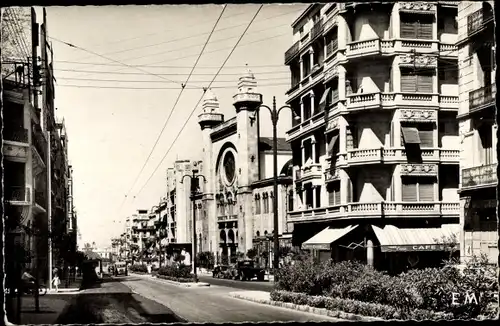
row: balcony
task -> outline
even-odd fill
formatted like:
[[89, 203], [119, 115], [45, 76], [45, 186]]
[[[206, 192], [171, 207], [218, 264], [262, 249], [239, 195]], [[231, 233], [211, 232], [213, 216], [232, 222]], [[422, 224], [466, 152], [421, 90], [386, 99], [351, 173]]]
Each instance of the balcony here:
[[458, 46], [455, 44], [440, 43], [439, 46], [439, 52], [440, 56], [445, 57], [458, 57]]
[[238, 215], [233, 214], [231, 215], [218, 216], [217, 219], [219, 222], [236, 221], [237, 221], [238, 217]]
[[439, 95], [439, 108], [441, 109], [458, 110], [459, 106], [459, 97], [457, 96]]
[[[350, 166], [370, 164], [387, 163], [391, 164], [406, 163], [408, 159], [405, 148], [384, 148], [380, 147], [378, 148], [372, 148], [354, 149], [348, 150], [345, 159], [342, 155], [337, 164], [342, 166], [343, 164]], [[420, 152], [423, 162], [428, 163], [459, 163], [459, 149], [424, 148], [420, 148]]]
[[383, 152], [382, 148], [378, 148], [374, 149], [358, 149], [348, 150], [347, 155], [347, 164], [350, 165], [366, 164], [375, 163], [381, 163], [383, 159]]
[[459, 217], [460, 209], [460, 204], [457, 202], [379, 202], [363, 203], [356, 202], [341, 205], [317, 208], [298, 211], [293, 211], [288, 213], [288, 222], [308, 222], [316, 220], [326, 220], [356, 218], [392, 218], [396, 217], [403, 218], [410, 216], [415, 217], [420, 217], [424, 218], [446, 216]]
[[321, 127], [325, 123], [324, 116], [324, 112], [321, 112], [314, 115], [314, 116], [295, 126], [286, 132], [286, 140], [289, 141], [293, 140], [305, 133], [308, 133]]
[[34, 200], [36, 204], [37, 205], [45, 209], [46, 209], [47, 203], [47, 198], [45, 192], [46, 191], [36, 191], [35, 189], [35, 196]]
[[41, 134], [37, 132], [35, 132], [32, 136], [32, 141], [35, 148], [38, 154], [44, 163], [45, 161], [46, 163], [46, 152], [47, 144], [45, 140]]
[[486, 11], [482, 8], [467, 16], [467, 33], [468, 37], [473, 36], [485, 30], [488, 24], [494, 22], [492, 9], [491, 11]]
[[311, 42], [315, 40], [318, 37], [322, 35], [324, 28], [324, 23], [323, 19], [320, 19], [319, 21], [315, 23], [310, 32], [310, 36]]
[[352, 111], [359, 110], [367, 110], [381, 107], [381, 92], [376, 93], [366, 93], [350, 95], [347, 96], [347, 109]]
[[496, 90], [496, 84], [492, 84], [478, 89], [473, 91], [469, 93], [469, 109], [470, 113], [476, 112], [486, 108], [490, 106], [495, 106]]
[[300, 41], [298, 41], [292, 45], [285, 53], [285, 64], [287, 64], [298, 55], [299, 51]]
[[5, 186], [5, 199], [10, 202], [21, 202], [26, 203], [28, 204], [31, 200], [30, 192], [30, 188], [29, 188], [22, 186]]
[[322, 179], [322, 168], [321, 164], [319, 164], [315, 163], [304, 167], [301, 170], [300, 177], [296, 181], [304, 183], [305, 182], [313, 180], [318, 180], [318, 181]]
[[462, 169], [462, 184], [461, 186], [462, 190], [469, 190], [496, 186], [498, 182], [497, 171], [497, 163], [492, 164]]
[[4, 140], [13, 141], [23, 143], [28, 143], [28, 130], [23, 128], [23, 129], [12, 130], [7, 128], [5, 128], [3, 132], [3, 136]]
[[346, 55], [347, 59], [351, 59], [368, 56], [369, 55], [379, 54], [381, 51], [381, 40], [377, 38], [377, 39], [358, 41], [352, 42], [347, 44]]

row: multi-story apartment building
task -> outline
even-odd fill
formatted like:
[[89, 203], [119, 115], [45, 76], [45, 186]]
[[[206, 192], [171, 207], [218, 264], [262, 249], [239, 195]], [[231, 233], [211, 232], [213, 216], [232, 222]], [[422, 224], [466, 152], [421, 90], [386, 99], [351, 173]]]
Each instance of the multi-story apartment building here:
[[132, 222], [131, 231], [131, 242], [130, 247], [132, 259], [136, 259], [141, 257], [144, 249], [148, 247], [150, 240], [150, 234], [151, 230], [154, 230], [154, 225], [152, 228], [150, 225], [150, 213], [146, 210], [139, 209], [136, 214], [133, 214], [131, 218]]
[[285, 54], [285, 62], [291, 69], [291, 87], [288, 93], [288, 103], [301, 118], [287, 133], [287, 141], [293, 146], [294, 192], [293, 209], [289, 212], [287, 222], [293, 230], [293, 243], [316, 251], [321, 256], [342, 259], [358, 258], [379, 266], [395, 269], [441, 261], [444, 246], [433, 238], [445, 237], [450, 244], [458, 231], [459, 209], [458, 187], [459, 163], [459, 142], [457, 116], [459, 104], [458, 91], [457, 34], [457, 2], [440, 1], [436, 2], [351, 2], [310, 5], [292, 24], [295, 42]]
[[474, 255], [486, 254], [491, 262], [496, 264], [498, 257], [497, 205], [496, 192], [498, 182], [496, 145], [497, 124], [495, 120], [495, 111], [496, 89], [495, 81], [496, 65], [495, 60], [494, 1], [488, 1], [474, 2], [470, 1], [463, 1], [458, 4], [458, 44], [459, 80], [459, 110], [458, 114], [461, 146], [461, 168], [460, 191], [461, 213], [460, 218], [461, 234], [460, 249], [462, 262]]

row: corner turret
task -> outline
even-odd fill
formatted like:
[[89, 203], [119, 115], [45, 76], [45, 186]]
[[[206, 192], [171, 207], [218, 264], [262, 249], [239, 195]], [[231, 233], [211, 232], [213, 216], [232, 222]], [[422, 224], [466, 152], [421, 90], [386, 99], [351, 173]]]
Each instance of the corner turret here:
[[202, 108], [202, 113], [198, 115], [198, 122], [202, 130], [206, 128], [211, 128], [223, 122], [224, 122], [224, 114], [220, 113], [218, 100], [214, 93], [209, 88], [205, 94], [203, 101]]

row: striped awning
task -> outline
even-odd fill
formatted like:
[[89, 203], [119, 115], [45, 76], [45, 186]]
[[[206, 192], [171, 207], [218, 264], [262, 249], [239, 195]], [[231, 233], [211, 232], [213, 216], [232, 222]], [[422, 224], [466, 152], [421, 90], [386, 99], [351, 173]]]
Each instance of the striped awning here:
[[457, 224], [448, 224], [438, 228], [398, 228], [391, 225], [387, 225], [383, 228], [372, 226], [372, 227], [379, 242], [382, 252], [398, 252], [421, 251], [448, 251], [452, 249], [453, 245], [450, 241], [458, 238], [460, 231], [460, 226]]
[[420, 139], [418, 129], [414, 127], [401, 127], [401, 129], [403, 136], [404, 142], [407, 144], [420, 144]]
[[303, 243], [302, 246], [303, 249], [313, 249], [326, 250], [330, 250], [330, 245], [348, 233], [355, 229], [359, 225], [350, 225], [345, 228], [339, 229], [335, 229], [328, 227], [311, 238]]

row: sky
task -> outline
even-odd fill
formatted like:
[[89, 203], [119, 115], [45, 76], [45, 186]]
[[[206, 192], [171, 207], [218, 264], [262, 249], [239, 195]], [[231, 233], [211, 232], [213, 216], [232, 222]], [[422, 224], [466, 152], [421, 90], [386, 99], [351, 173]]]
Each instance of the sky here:
[[[79, 244], [95, 242], [98, 247], [110, 246], [110, 239], [123, 233], [125, 218], [140, 209], [151, 209], [166, 193], [166, 171], [176, 159], [202, 159], [201, 131], [196, 119], [202, 107], [194, 107], [203, 94], [202, 87], [207, 87], [258, 10], [259, 4], [228, 4], [173, 112], [171, 111], [185, 81], [223, 9], [222, 5], [104, 6], [47, 7], [47, 27], [54, 51], [54, 67], [56, 82], [55, 98], [56, 114], [59, 118], [64, 117], [68, 134], [70, 163], [74, 172], [74, 203], [77, 214], [80, 237]], [[264, 104], [271, 105], [275, 95], [278, 105], [284, 105], [290, 84], [290, 71], [284, 64], [284, 53], [292, 44], [292, 23], [306, 6], [302, 4], [264, 5], [211, 87], [218, 100], [226, 120], [236, 116], [231, 97], [237, 92], [237, 80], [246, 70], [246, 64], [254, 74], [258, 82], [257, 91], [263, 94]], [[265, 110], [261, 115], [261, 136], [272, 137], [269, 113]], [[291, 118], [282, 113], [277, 135], [283, 136], [290, 127]], [[156, 147], [142, 173], [137, 177], [171, 112], [171, 117]], [[42, 12], [37, 7], [37, 13], [40, 18]], [[180, 130], [180, 136], [174, 141]]]

